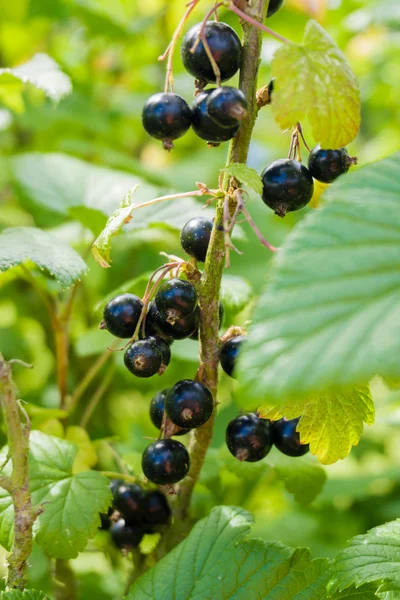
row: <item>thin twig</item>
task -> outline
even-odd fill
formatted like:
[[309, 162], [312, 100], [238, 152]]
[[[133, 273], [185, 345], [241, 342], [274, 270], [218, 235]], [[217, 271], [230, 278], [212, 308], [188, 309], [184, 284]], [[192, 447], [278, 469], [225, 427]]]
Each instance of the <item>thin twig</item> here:
[[112, 379], [114, 372], [114, 365], [111, 365], [106, 374], [103, 380], [98, 387], [86, 407], [81, 419], [80, 424], [81, 427], [86, 429], [87, 425], [93, 414], [98, 404], [104, 395], [112, 381]]
[[237, 200], [240, 205], [240, 210], [244, 215], [261, 243], [263, 245], [273, 252], [276, 252], [278, 249], [267, 241], [263, 236], [261, 232], [258, 228], [251, 216], [244, 203], [242, 197], [240, 190], [236, 190], [234, 193], [237, 198]]

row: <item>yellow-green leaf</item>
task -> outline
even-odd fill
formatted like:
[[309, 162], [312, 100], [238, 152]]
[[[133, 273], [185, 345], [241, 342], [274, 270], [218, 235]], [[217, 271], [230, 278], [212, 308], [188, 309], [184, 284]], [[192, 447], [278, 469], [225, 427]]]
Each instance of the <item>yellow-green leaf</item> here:
[[355, 76], [342, 53], [324, 29], [316, 21], [310, 21], [306, 26], [303, 42], [299, 44], [290, 43], [283, 46], [276, 52], [271, 65], [272, 73], [275, 78], [274, 94], [272, 105], [276, 120], [283, 130], [308, 117], [315, 140], [325, 148], [339, 148], [351, 142], [357, 135], [360, 125], [360, 95], [358, 82]]

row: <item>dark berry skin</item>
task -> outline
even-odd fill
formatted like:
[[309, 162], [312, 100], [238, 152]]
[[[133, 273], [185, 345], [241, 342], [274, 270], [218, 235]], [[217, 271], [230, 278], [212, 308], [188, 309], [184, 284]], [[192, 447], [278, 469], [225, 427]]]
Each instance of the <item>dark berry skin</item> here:
[[268, 19], [270, 17], [274, 14], [282, 7], [283, 1], [284, 0], [270, 0], [268, 7], [267, 16]]
[[148, 320], [148, 326], [155, 330], [159, 330], [163, 335], [178, 340], [188, 338], [198, 329], [200, 317], [200, 311], [198, 307], [196, 307], [195, 311], [186, 317], [176, 320], [173, 324], [168, 321], [168, 315], [159, 311], [154, 301], [152, 301], [149, 306], [149, 310], [147, 315], [146, 326]]
[[181, 380], [168, 390], [165, 399], [165, 409], [168, 416], [173, 423], [179, 427], [188, 428], [196, 428], [208, 421], [212, 414], [214, 405], [212, 393], [206, 386], [194, 380]]
[[223, 369], [229, 376], [234, 377], [234, 372], [238, 357], [241, 345], [245, 341], [246, 337], [244, 336], [236, 336], [225, 342], [221, 349], [220, 358], [220, 362]]
[[130, 338], [133, 336], [143, 308], [143, 302], [135, 295], [126, 293], [118, 296], [109, 301], [105, 307], [103, 316], [104, 320], [100, 325], [101, 328], [105, 328], [116, 337], [125, 338]]
[[126, 550], [130, 550], [137, 547], [140, 543], [143, 537], [144, 533], [141, 525], [136, 523], [132, 525], [125, 523], [124, 519], [121, 519], [111, 526], [110, 531], [111, 539], [118, 548]]
[[174, 323], [177, 319], [186, 317], [194, 311], [197, 305], [197, 293], [193, 285], [188, 281], [182, 280], [177, 278], [173, 278], [162, 283], [157, 292], [155, 298], [155, 302], [159, 311], [167, 314], [169, 322]]
[[181, 245], [184, 251], [190, 256], [201, 262], [205, 262], [207, 252], [213, 226], [213, 220], [203, 217], [195, 217], [187, 222], [181, 230], [180, 239]]
[[142, 124], [147, 133], [156, 139], [163, 140], [167, 149], [172, 148], [172, 141], [179, 138], [185, 134], [191, 125], [191, 112], [189, 107], [185, 100], [180, 96], [171, 92], [163, 92], [155, 94], [149, 98], [144, 106], [142, 114]]
[[272, 436], [274, 445], [284, 454], [291, 457], [299, 457], [305, 455], [309, 450], [309, 444], [300, 444], [300, 436], [296, 429], [299, 419], [299, 418], [288, 420], [284, 418], [272, 423]]
[[142, 467], [144, 475], [155, 484], [164, 485], [177, 483], [187, 475], [190, 467], [190, 460], [188, 452], [183, 444], [173, 439], [166, 439], [154, 442], [147, 447], [144, 452], [142, 458]]
[[207, 111], [212, 120], [220, 127], [228, 128], [238, 126], [246, 114], [247, 104], [246, 98], [241, 90], [233, 87], [225, 86], [216, 89], [212, 91], [207, 100]]
[[265, 204], [271, 208], [278, 216], [283, 217], [289, 212], [296, 211], [307, 205], [310, 201], [313, 195], [314, 186], [311, 174], [307, 168], [301, 163], [295, 160], [287, 159], [280, 159], [267, 166], [261, 174], [263, 185], [263, 193], [262, 198]]
[[121, 483], [115, 490], [113, 494], [113, 505], [116, 510], [118, 510], [127, 523], [134, 523], [140, 521], [143, 515], [143, 510], [145, 493], [141, 487], [135, 484]]
[[[164, 414], [164, 410], [165, 398], [168, 391], [168, 388], [156, 393], [153, 397], [151, 401], [149, 410], [150, 418], [155, 427], [159, 430], [161, 429]], [[191, 429], [183, 429], [173, 434], [174, 435], [179, 436], [187, 434]]]
[[[219, 305], [219, 330], [222, 326], [224, 321], [225, 314], [225, 311], [223, 303], [220, 300]], [[194, 340], [198, 340], [199, 338], [199, 328], [197, 327], [195, 331], [190, 337], [190, 339]]]
[[166, 340], [161, 337], [157, 336], [151, 336], [147, 338], [161, 354], [162, 362], [162, 369], [164, 366], [164, 370], [169, 364], [171, 359], [171, 352], [170, 345], [166, 341]]
[[124, 363], [130, 372], [138, 377], [147, 378], [152, 376], [159, 372], [162, 366], [162, 357], [161, 353], [152, 340], [152, 338], [146, 338], [144, 339], [133, 342], [126, 350], [124, 356]]
[[209, 89], [211, 90], [205, 90], [197, 95], [192, 106], [192, 127], [197, 136], [211, 143], [218, 144], [232, 139], [236, 134], [240, 126], [240, 124], [233, 127], [221, 127], [212, 120], [207, 111], [207, 101], [210, 95], [215, 90]]
[[168, 525], [171, 514], [171, 510], [164, 494], [158, 491], [151, 491], [146, 494], [145, 498], [143, 523], [151, 526]]
[[248, 413], [237, 417], [229, 423], [226, 432], [226, 443], [229, 450], [239, 461], [256, 462], [263, 459], [270, 451], [272, 444], [272, 430], [270, 420], [260, 419], [256, 413]]
[[[220, 71], [221, 81], [229, 79], [235, 75], [240, 66], [242, 45], [239, 38], [234, 30], [225, 23], [213, 21], [207, 21], [204, 32], [209, 47], [214, 59], [217, 64]], [[191, 28], [185, 36], [181, 48], [181, 58], [184, 66], [189, 73], [194, 77], [205, 82], [215, 82], [216, 78], [202, 41], [199, 42], [194, 52], [191, 51], [197, 40], [202, 24], [201, 22]]]
[[354, 164], [355, 160], [349, 157], [347, 150], [343, 148], [335, 150], [327, 150], [321, 149], [320, 145], [317, 145], [310, 153], [308, 161], [308, 167], [312, 176], [317, 180], [324, 183], [331, 183], [339, 176], [348, 172], [351, 165]]

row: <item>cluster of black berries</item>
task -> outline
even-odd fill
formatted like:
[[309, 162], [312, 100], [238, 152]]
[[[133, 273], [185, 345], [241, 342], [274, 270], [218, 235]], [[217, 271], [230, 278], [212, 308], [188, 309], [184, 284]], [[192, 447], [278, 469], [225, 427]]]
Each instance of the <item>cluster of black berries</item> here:
[[314, 179], [324, 183], [332, 183], [335, 179], [349, 170], [350, 166], [356, 164], [356, 159], [350, 156], [345, 148], [334, 150], [324, 150], [318, 145], [310, 152], [307, 169], [301, 162], [291, 159], [281, 159], [273, 162], [262, 171], [261, 175], [263, 186], [262, 198], [265, 204], [274, 210], [275, 214], [284, 217], [286, 213], [296, 211], [307, 205], [312, 198], [314, 189]]
[[[226, 81], [236, 74], [240, 66], [242, 46], [239, 38], [234, 30], [224, 22], [209, 21], [205, 24], [199, 23], [190, 29], [182, 42], [181, 51], [182, 62], [187, 71], [196, 78], [196, 88], [201, 91], [196, 96], [191, 109], [182, 97], [172, 92], [157, 93], [149, 98], [143, 109], [142, 120], [145, 130], [153, 137], [162, 141], [165, 149], [173, 148], [173, 141], [184, 135], [191, 126], [198, 137], [213, 145], [229, 140], [235, 136], [246, 113], [247, 103], [243, 93], [237, 88], [225, 86], [203, 90], [207, 84], [216, 82], [215, 65], [219, 71], [221, 81]], [[201, 38], [201, 28], [215, 62], [214, 68]]]
[[110, 531], [111, 539], [118, 548], [128, 551], [139, 545], [145, 533], [155, 533], [164, 525], [169, 523], [171, 511], [165, 496], [160, 491], [146, 491], [136, 484], [129, 484], [119, 480], [113, 480], [110, 485], [113, 497], [112, 506], [109, 511], [108, 515], [101, 515], [102, 528]]

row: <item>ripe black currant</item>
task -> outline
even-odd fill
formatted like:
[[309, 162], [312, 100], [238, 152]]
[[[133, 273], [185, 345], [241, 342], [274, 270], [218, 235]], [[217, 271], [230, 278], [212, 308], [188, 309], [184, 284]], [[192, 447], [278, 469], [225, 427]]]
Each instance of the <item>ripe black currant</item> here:
[[247, 104], [246, 98], [241, 90], [233, 87], [225, 86], [214, 89], [207, 99], [207, 111], [212, 120], [220, 127], [228, 128], [238, 126], [246, 114]]
[[190, 256], [201, 262], [205, 261], [209, 243], [213, 226], [213, 220], [203, 217], [195, 217], [188, 221], [181, 230], [180, 239], [181, 245], [184, 251]]
[[158, 491], [151, 491], [145, 495], [143, 523], [148, 526], [167, 525], [171, 515], [171, 510], [164, 494]]
[[[204, 34], [211, 52], [220, 71], [221, 82], [233, 77], [240, 67], [242, 45], [239, 38], [234, 30], [225, 23], [213, 21], [207, 21], [204, 31]], [[196, 78], [204, 82], [216, 82], [215, 74], [202, 41], [200, 40], [193, 53], [192, 50], [198, 40], [200, 30], [203, 24], [199, 23], [191, 28], [184, 37], [181, 48], [181, 58], [184, 66], [189, 73]]]
[[270, 420], [261, 419], [256, 413], [248, 413], [237, 417], [229, 423], [226, 432], [226, 443], [229, 450], [239, 461], [256, 462], [264, 458], [270, 451], [272, 444], [272, 430]]
[[[225, 311], [223, 303], [220, 300], [219, 305], [219, 330], [223, 325], [225, 315]], [[198, 340], [199, 338], [199, 327], [197, 327], [193, 334], [189, 338], [193, 340]]]
[[[153, 397], [150, 403], [150, 408], [149, 410], [150, 418], [155, 427], [160, 430], [162, 426], [164, 411], [165, 398], [168, 391], [168, 388], [156, 393]], [[191, 429], [181, 429], [181, 430], [173, 434], [178, 436], [187, 434]]]
[[130, 372], [138, 377], [146, 378], [155, 375], [162, 367], [162, 356], [160, 351], [154, 343], [152, 338], [147, 338], [133, 342], [126, 350], [124, 356], [124, 363]]
[[135, 484], [122, 483], [113, 491], [113, 505], [115, 509], [119, 511], [127, 523], [139, 522], [143, 515], [143, 510], [145, 494], [142, 488]]
[[144, 475], [152, 482], [161, 485], [173, 484], [176, 483], [185, 477], [189, 470], [190, 464], [190, 460], [188, 452], [185, 446], [178, 441], [171, 439], [167, 439], [154, 442], [147, 447], [144, 452], [142, 458], [142, 467]]
[[103, 320], [99, 327], [106, 329], [116, 337], [125, 338], [130, 338], [133, 336], [143, 308], [143, 302], [135, 295], [126, 293], [117, 296], [108, 302], [104, 309]]
[[194, 380], [181, 380], [168, 390], [165, 399], [165, 409], [168, 416], [173, 423], [179, 427], [188, 428], [195, 428], [204, 424], [212, 415], [214, 403], [211, 391], [204, 385]]
[[300, 457], [309, 452], [309, 444], [300, 444], [300, 436], [296, 429], [299, 419], [299, 418], [288, 420], [284, 418], [272, 423], [272, 437], [274, 445], [285, 455], [293, 457]]
[[111, 526], [110, 533], [112, 540], [117, 547], [128, 551], [138, 546], [143, 538], [144, 533], [140, 524], [136, 523], [132, 525], [126, 523], [124, 519], [121, 519]]
[[198, 137], [207, 141], [210, 143], [218, 144], [229, 140], [235, 136], [240, 126], [240, 124], [233, 127], [221, 127], [212, 120], [207, 110], [207, 101], [210, 95], [215, 90], [211, 89], [209, 90], [205, 90], [197, 95], [192, 106], [192, 127]]
[[142, 116], [142, 120], [143, 126], [149, 135], [155, 138], [163, 141], [163, 144], [166, 149], [171, 149], [173, 146], [172, 142], [186, 133], [191, 124], [191, 112], [189, 107], [185, 100], [180, 96], [171, 92], [156, 93], [148, 99], [143, 109]]
[[267, 14], [267, 18], [271, 17], [274, 14], [280, 9], [283, 3], [283, 0], [270, 0], [269, 2]]
[[197, 292], [193, 285], [188, 281], [182, 280], [177, 278], [173, 278], [162, 283], [157, 292], [155, 298], [155, 302], [159, 311], [167, 315], [167, 321], [172, 324], [179, 319], [190, 315], [195, 309], [197, 305]]
[[265, 204], [271, 208], [278, 216], [283, 217], [289, 212], [296, 211], [302, 208], [308, 204], [312, 197], [314, 188], [313, 179], [307, 168], [301, 163], [295, 160], [287, 159], [281, 159], [275, 161], [265, 168], [261, 175], [263, 186], [263, 193], [262, 198]]
[[156, 349], [160, 352], [162, 361], [161, 369], [160, 373], [161, 375], [169, 364], [171, 359], [171, 352], [170, 345], [166, 341], [166, 340], [159, 336], [151, 336], [146, 339], [151, 342]]
[[324, 183], [331, 183], [338, 177], [343, 174], [348, 172], [350, 167], [351, 166], [357, 163], [357, 159], [350, 157], [346, 148], [343, 148], [335, 150], [324, 150], [318, 144], [310, 153], [308, 161], [308, 167], [312, 176], [317, 180]]
[[146, 320], [146, 328], [161, 332], [157, 335], [163, 334], [163, 335], [177, 340], [184, 339], [191, 336], [197, 329], [199, 325], [200, 315], [200, 311], [198, 305], [196, 308], [191, 314], [186, 317], [176, 320], [173, 324], [169, 322], [166, 314], [159, 311], [154, 300], [149, 304], [149, 309]]
[[224, 343], [221, 349], [220, 358], [220, 362], [223, 369], [229, 376], [234, 377], [234, 372], [238, 357], [241, 345], [246, 340], [245, 336], [235, 336]]

